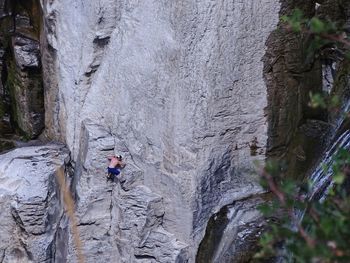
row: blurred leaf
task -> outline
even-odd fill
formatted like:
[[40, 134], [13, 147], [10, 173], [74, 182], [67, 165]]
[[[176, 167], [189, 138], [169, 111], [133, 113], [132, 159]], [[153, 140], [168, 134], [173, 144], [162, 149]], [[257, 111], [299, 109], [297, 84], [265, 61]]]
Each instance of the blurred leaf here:
[[284, 22], [288, 23], [288, 24], [292, 29], [295, 32], [300, 32], [302, 28], [302, 23], [306, 20], [303, 18], [303, 14], [301, 10], [299, 9], [295, 9], [290, 16], [282, 16], [281, 19]]
[[[320, 202], [320, 193], [313, 193], [318, 184], [307, 179], [302, 183], [286, 178], [284, 173], [288, 168], [283, 162], [270, 161], [266, 163], [265, 171], [273, 180], [275, 191], [271, 191], [276, 195], [269, 204], [259, 208], [262, 212], [279, 219], [274, 221], [269, 221], [268, 230], [261, 240], [262, 249], [260, 254], [279, 255], [283, 246], [287, 250], [290, 262], [318, 262], [322, 263], [339, 262], [350, 262], [350, 202], [349, 191], [350, 179], [346, 177], [350, 170], [350, 152], [340, 148], [332, 158], [332, 162], [327, 165], [323, 163], [322, 168], [324, 174], [332, 173], [332, 179], [334, 184], [326, 185], [327, 191], [326, 196], [322, 196], [322, 201]], [[350, 47], [344, 47], [344, 28], [331, 21], [323, 20], [317, 17], [305, 18], [301, 10], [296, 9], [288, 16], [284, 16], [280, 19], [291, 29], [296, 32], [300, 32], [301, 42], [304, 42], [303, 37], [308, 36], [305, 61], [311, 62], [316, 60], [318, 55], [328, 58], [327, 50], [338, 50], [342, 56], [350, 60]], [[330, 110], [338, 110], [342, 103], [341, 97], [334, 95], [330, 96], [317, 93], [309, 93], [310, 99], [309, 106], [313, 108], [321, 108]], [[299, 224], [310, 238], [316, 242], [314, 247], [309, 246], [304, 237], [295, 226]], [[265, 186], [269, 186], [266, 180], [262, 180]], [[321, 193], [326, 189], [320, 189]], [[279, 199], [282, 194], [283, 200]]]
[[310, 101], [309, 106], [313, 108], [318, 108], [318, 107], [322, 108], [326, 108], [326, 103], [324, 99], [323, 95], [319, 94], [321, 93], [312, 94], [311, 91], [309, 95], [310, 97]]
[[265, 216], [267, 216], [271, 215], [274, 211], [273, 207], [269, 204], [268, 203], [264, 203], [258, 206], [258, 210], [262, 212]]
[[326, 27], [325, 28], [325, 23], [319, 19], [315, 17], [313, 17], [310, 21], [310, 28], [311, 32], [319, 34], [325, 31]]
[[342, 184], [343, 183], [345, 179], [345, 175], [341, 173], [337, 173], [339, 174], [336, 174], [333, 178], [334, 183], [338, 184]]
[[336, 95], [333, 95], [331, 98], [330, 102], [330, 106], [334, 108], [340, 107], [341, 103], [340, 97]]
[[345, 58], [348, 59], [350, 59], [350, 51], [347, 51], [345, 54]]

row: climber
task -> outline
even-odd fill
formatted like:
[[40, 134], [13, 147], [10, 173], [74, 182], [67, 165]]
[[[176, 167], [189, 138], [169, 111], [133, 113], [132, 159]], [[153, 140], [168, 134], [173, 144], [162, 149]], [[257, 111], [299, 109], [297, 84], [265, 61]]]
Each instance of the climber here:
[[120, 174], [120, 169], [124, 168], [125, 166], [125, 164], [122, 160], [122, 156], [120, 155], [116, 156], [110, 156], [109, 155], [108, 160], [110, 160], [110, 163], [107, 169], [107, 180], [111, 180], [114, 181], [114, 178], [118, 175]]

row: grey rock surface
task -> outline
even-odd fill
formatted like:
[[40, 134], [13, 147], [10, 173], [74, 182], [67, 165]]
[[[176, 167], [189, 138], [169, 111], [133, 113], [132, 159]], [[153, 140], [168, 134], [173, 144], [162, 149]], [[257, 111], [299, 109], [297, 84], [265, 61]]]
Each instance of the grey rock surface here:
[[[256, 181], [254, 161], [264, 161], [267, 137], [267, 120], [265, 112], [267, 105], [267, 90], [263, 77], [263, 58], [266, 38], [277, 25], [280, 5], [278, 0], [192, 1], [153, 1], [87, 0], [82, 1], [64, 0], [60, 1], [43, 1], [44, 21], [43, 55], [47, 136], [64, 141], [71, 151], [75, 167], [75, 184], [81, 233], [88, 261], [133, 262], [194, 262], [199, 244], [204, 236], [208, 220], [224, 206], [262, 192]], [[125, 154], [128, 165], [124, 170], [121, 184], [110, 185], [105, 181], [106, 154]], [[73, 263], [73, 252], [67, 253]]]
[[47, 145], [42, 146], [18, 148], [6, 154], [0, 155], [0, 227], [1, 231], [0, 240], [0, 262], [6, 263], [35, 262], [51, 262], [55, 255], [57, 235], [60, 224], [64, 224], [63, 207], [60, 196], [60, 189], [56, 180], [55, 175], [59, 169], [65, 170], [65, 166], [69, 161], [69, 153], [67, 149], [61, 145]]
[[219, 263], [223, 262], [228, 263], [233, 262], [237, 262], [241, 263], [246, 262], [250, 262], [252, 257], [256, 251], [256, 243], [257, 243], [261, 233], [266, 227], [265, 217], [256, 209], [257, 205], [267, 201], [266, 194], [249, 197], [243, 200], [240, 200], [224, 207], [217, 213], [212, 216], [208, 223], [206, 234], [201, 243], [196, 258], [196, 263], [208, 262]]
[[[188, 245], [184, 244], [176, 239], [175, 235], [165, 230], [163, 226], [165, 209], [162, 197], [140, 182], [144, 181], [142, 175], [132, 163], [128, 164], [128, 169], [114, 182], [106, 180], [107, 156], [112, 154], [115, 146], [115, 138], [101, 126], [85, 121], [82, 131], [80, 144], [81, 150], [75, 169], [74, 184], [76, 189], [78, 226], [84, 248], [84, 253], [88, 262], [135, 262], [142, 259], [151, 260], [145, 262], [176, 262], [180, 257], [188, 258]], [[74, 251], [70, 250], [68, 259], [69, 263], [74, 261]]]

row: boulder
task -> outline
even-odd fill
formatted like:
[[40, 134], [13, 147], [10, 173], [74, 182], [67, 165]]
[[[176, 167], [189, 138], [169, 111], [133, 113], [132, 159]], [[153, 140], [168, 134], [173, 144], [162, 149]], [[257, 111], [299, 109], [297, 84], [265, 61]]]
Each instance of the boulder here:
[[64, 217], [59, 185], [56, 179], [56, 175], [59, 170], [64, 170], [66, 165], [69, 161], [69, 153], [65, 147], [61, 145], [49, 144], [51, 145], [19, 148], [0, 156], [0, 227], [1, 231], [0, 240], [0, 261], [5, 263], [24, 262], [51, 262], [55, 255], [57, 249], [56, 242], [59, 238], [57, 236], [62, 226], [67, 227]]

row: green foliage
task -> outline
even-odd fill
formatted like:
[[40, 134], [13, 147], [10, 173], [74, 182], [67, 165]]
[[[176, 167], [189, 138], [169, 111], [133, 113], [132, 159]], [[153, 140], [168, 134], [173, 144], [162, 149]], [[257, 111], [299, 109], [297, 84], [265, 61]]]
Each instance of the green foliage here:
[[310, 95], [310, 99], [309, 106], [313, 108], [319, 108], [317, 107], [323, 108], [327, 108], [327, 107], [326, 103], [325, 98], [322, 94], [318, 93], [314, 94], [310, 92], [309, 97]]
[[312, 17], [308, 23], [308, 26], [311, 32], [312, 33], [321, 35], [322, 34], [334, 34], [338, 33], [338, 28], [334, 22], [328, 21], [323, 21], [316, 17]]
[[322, 20], [317, 17], [313, 17], [310, 19], [305, 18], [301, 10], [297, 9], [292, 12], [291, 16], [283, 16], [281, 19], [284, 24], [288, 29], [301, 34], [308, 36], [311, 40], [308, 45], [308, 49], [307, 50], [308, 54], [314, 54], [320, 51], [323, 47], [327, 47], [332, 46], [337, 49], [342, 51], [343, 57], [350, 58], [350, 42], [348, 41], [348, 37], [345, 30], [343, 26], [331, 21], [326, 20]]
[[[331, 166], [323, 165], [324, 174], [332, 173], [332, 178], [325, 184], [326, 188], [321, 190], [326, 194], [320, 202], [320, 193], [315, 193], [314, 183], [307, 180], [300, 182], [284, 177], [282, 172], [286, 168], [279, 162], [267, 162], [263, 173], [261, 185], [272, 192], [274, 197], [269, 203], [260, 206], [260, 211], [269, 219], [268, 230], [261, 236], [260, 243], [262, 249], [256, 256], [256, 258], [284, 257], [286, 262], [315, 262], [319, 263], [336, 262], [350, 262], [350, 189], [350, 152], [344, 149], [339, 149], [334, 157]], [[308, 49], [309, 54], [321, 53], [322, 47], [331, 47], [341, 51], [345, 58], [350, 57], [350, 43], [342, 27], [330, 21], [325, 21], [315, 17], [306, 20], [300, 10], [296, 10], [289, 16], [283, 16], [282, 20], [288, 28], [298, 34], [304, 34], [312, 37]], [[309, 106], [313, 108], [322, 108], [331, 111], [340, 107], [341, 99], [335, 95], [326, 97], [319, 93], [309, 93], [310, 99]]]
[[314, 190], [311, 182], [306, 182], [300, 183], [287, 179], [283, 179], [280, 174], [273, 176], [270, 175], [271, 168], [274, 172], [279, 169], [276, 163], [268, 163], [263, 178], [263, 184], [274, 193], [275, 197], [270, 203], [261, 205], [260, 210], [267, 218], [278, 215], [278, 220], [275, 222], [269, 222], [269, 228], [267, 232], [262, 235], [260, 242], [262, 249], [255, 257], [268, 257], [280, 255], [283, 247], [288, 253], [283, 253], [287, 260], [293, 262], [350, 262], [350, 197], [347, 189], [350, 179], [350, 153], [344, 149], [340, 149], [334, 158], [334, 161], [331, 167], [324, 166], [325, 171], [331, 170], [334, 174], [333, 179], [334, 184], [332, 185], [328, 194], [321, 203], [317, 198], [312, 198]]
[[295, 32], [307, 32], [318, 35], [327, 34], [334, 34], [338, 32], [339, 28], [334, 22], [321, 20], [319, 18], [315, 17], [308, 19], [305, 18], [302, 11], [298, 9], [295, 9], [290, 16], [282, 16], [281, 19], [284, 22]]
[[284, 22], [295, 32], [302, 32], [302, 31], [318, 35], [327, 34], [336, 34], [340, 32], [342, 32], [342, 28], [338, 25], [335, 23], [331, 21], [322, 20], [317, 17], [313, 17], [310, 19], [305, 18], [302, 11], [298, 9], [295, 9], [290, 16], [282, 16], [281, 19]]
[[319, 108], [326, 109], [330, 110], [330, 111], [339, 109], [341, 105], [341, 100], [339, 96], [337, 95], [333, 95], [329, 97], [326, 97], [322, 94], [318, 93], [314, 93], [310, 92], [309, 95], [310, 99], [309, 106], [313, 108]]
[[[260, 243], [262, 249], [255, 258], [263, 258], [280, 257], [284, 258], [284, 262], [315, 262], [319, 263], [338, 262], [350, 262], [350, 154], [348, 150], [338, 149], [330, 165], [324, 164], [323, 168], [324, 174], [333, 174], [323, 185], [323, 188], [316, 190], [313, 182], [308, 180], [301, 182], [283, 177], [283, 170], [285, 170], [279, 162], [267, 162], [262, 177], [261, 185], [270, 191], [274, 196], [270, 202], [260, 206], [260, 211], [269, 219], [267, 231], [261, 236]], [[316, 17], [306, 20], [300, 10], [296, 10], [289, 16], [283, 16], [282, 20], [289, 30], [312, 37], [308, 48], [308, 54], [320, 54], [324, 47], [339, 50], [338, 54], [343, 54], [343, 58], [350, 58], [350, 43], [343, 27], [333, 22], [322, 20]], [[309, 107], [327, 109], [328, 111], [339, 110], [341, 103], [341, 97], [334, 95], [325, 97], [322, 93], [310, 93]]]
[[282, 16], [281, 19], [284, 22], [288, 23], [292, 30], [296, 32], [300, 32], [302, 29], [302, 25], [307, 21], [303, 18], [303, 14], [301, 10], [297, 9], [296, 8], [290, 16]]

